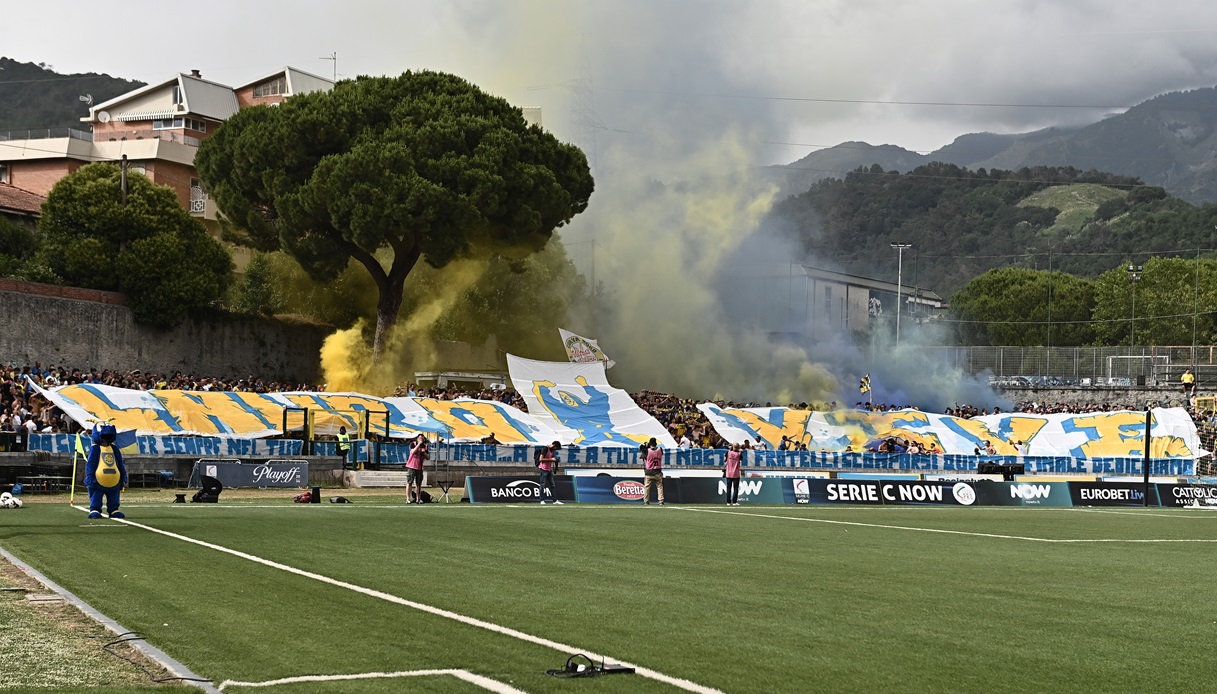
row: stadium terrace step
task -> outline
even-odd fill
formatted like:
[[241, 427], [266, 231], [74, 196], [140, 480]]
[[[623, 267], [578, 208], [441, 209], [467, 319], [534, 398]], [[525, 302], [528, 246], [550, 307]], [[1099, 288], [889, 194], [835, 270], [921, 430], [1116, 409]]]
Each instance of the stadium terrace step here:
[[[366, 487], [406, 487], [407, 471], [383, 471], [361, 470], [359, 471], [346, 471], [344, 474], [346, 486], [355, 488]], [[427, 486], [428, 472], [424, 472], [423, 486]]]

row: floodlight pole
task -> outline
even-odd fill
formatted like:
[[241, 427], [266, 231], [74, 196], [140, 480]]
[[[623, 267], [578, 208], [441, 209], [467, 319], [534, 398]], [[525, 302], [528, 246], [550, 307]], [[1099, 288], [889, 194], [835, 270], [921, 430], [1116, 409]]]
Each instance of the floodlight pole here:
[[904, 250], [911, 247], [911, 244], [901, 243], [890, 243], [891, 247], [898, 250], [898, 286], [896, 312], [896, 346], [899, 347], [900, 337], [900, 321], [902, 309], [902, 255]]
[[[1140, 281], [1143, 266], [1130, 264], [1127, 268], [1129, 282], [1131, 283], [1132, 289], [1131, 319], [1130, 332], [1130, 345], [1129, 356], [1132, 357], [1135, 344], [1135, 311], [1136, 289], [1136, 283]], [[1141, 375], [1142, 368], [1138, 368], [1138, 375]]]

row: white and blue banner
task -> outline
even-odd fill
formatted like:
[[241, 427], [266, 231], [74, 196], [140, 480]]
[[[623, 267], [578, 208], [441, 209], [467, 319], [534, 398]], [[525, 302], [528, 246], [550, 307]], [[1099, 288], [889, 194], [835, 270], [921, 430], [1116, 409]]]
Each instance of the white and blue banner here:
[[[842, 474], [875, 472], [917, 475], [928, 473], [957, 473], [975, 475], [980, 463], [1023, 464], [1028, 474], [1143, 476], [1143, 458], [1131, 457], [1076, 458], [1069, 456], [1016, 456], [929, 455], [753, 450], [744, 452], [743, 463], [751, 471], [778, 472], [812, 469], [835, 471]], [[234, 457], [277, 457], [302, 455], [303, 441], [290, 439], [251, 439], [204, 437], [140, 436], [129, 454]], [[469, 443], [439, 443], [432, 447], [432, 462], [469, 463], [506, 466], [533, 466], [534, 445], [492, 445]], [[599, 466], [642, 469], [637, 450], [618, 446], [598, 447], [564, 446], [558, 453], [559, 465]], [[727, 451], [722, 449], [670, 449], [664, 449], [664, 467], [723, 468]], [[378, 453], [381, 464], [404, 464], [409, 457], [409, 443], [377, 442], [353, 441], [354, 461], [376, 462]], [[29, 450], [70, 455], [73, 451], [73, 434], [35, 434], [30, 436]], [[1189, 458], [1156, 458], [1151, 461], [1151, 474], [1172, 477], [1195, 475], [1195, 462]], [[314, 455], [337, 455], [335, 442], [315, 442]]]
[[510, 377], [515, 388], [527, 403], [530, 414], [555, 433], [555, 440], [579, 446], [616, 446], [636, 448], [654, 436], [662, 447], [676, 448], [676, 442], [660, 422], [637, 405], [626, 391], [609, 386], [603, 363], [567, 363], [529, 360], [507, 354]]
[[[136, 436], [134, 444], [123, 449], [125, 455], [212, 457], [267, 457], [300, 456], [303, 450], [303, 441], [296, 439], [256, 439], [227, 437], [168, 436]], [[28, 444], [28, 450], [59, 454], [73, 454], [75, 434], [32, 434]]]
[[[884, 412], [845, 410], [826, 412], [782, 408], [723, 408], [710, 402], [697, 405], [727, 442], [761, 441], [776, 450], [784, 436], [815, 451], [865, 451], [884, 438], [895, 438], [917, 443], [924, 451], [931, 446], [946, 454], [971, 455], [989, 441], [1000, 455], [1016, 456], [1015, 442], [1022, 442], [1028, 456], [1089, 458], [1144, 457], [1145, 412], [1127, 411], [1042, 415], [1018, 413], [1004, 413], [967, 419], [909, 409]], [[1195, 458], [1204, 455], [1194, 422], [1184, 408], [1156, 408], [1151, 411], [1151, 458]]]

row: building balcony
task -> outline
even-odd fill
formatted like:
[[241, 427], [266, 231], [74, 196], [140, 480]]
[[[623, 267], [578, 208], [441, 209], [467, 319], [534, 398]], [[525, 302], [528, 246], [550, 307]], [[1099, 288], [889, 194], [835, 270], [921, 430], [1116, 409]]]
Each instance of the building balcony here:
[[6, 142], [66, 138], [75, 139], [89, 142], [93, 142], [93, 132], [66, 127], [61, 128], [50, 128], [16, 131], [0, 132], [0, 142]]

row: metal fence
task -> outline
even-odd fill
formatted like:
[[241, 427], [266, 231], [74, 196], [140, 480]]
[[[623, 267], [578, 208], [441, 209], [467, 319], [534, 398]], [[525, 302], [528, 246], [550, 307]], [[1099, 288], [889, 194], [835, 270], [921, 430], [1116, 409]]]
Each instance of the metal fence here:
[[43, 139], [70, 138], [88, 141], [93, 141], [93, 132], [64, 127], [17, 131], [12, 131], [0, 133], [0, 142], [9, 141], [17, 141]]
[[1018, 347], [1007, 346], [929, 347], [924, 349], [942, 363], [972, 374], [988, 374], [993, 385], [1012, 387], [1125, 386], [1137, 385], [1158, 386], [1177, 384], [1184, 369], [1191, 368], [1197, 376], [1197, 381], [1217, 382], [1217, 346], [1194, 347], [1149, 346], [1143, 347]]

